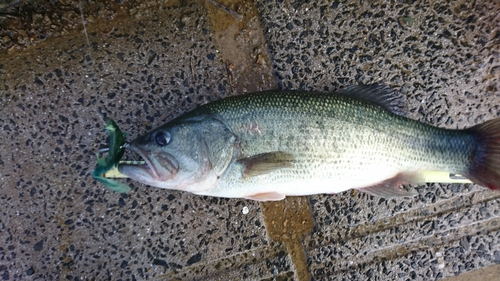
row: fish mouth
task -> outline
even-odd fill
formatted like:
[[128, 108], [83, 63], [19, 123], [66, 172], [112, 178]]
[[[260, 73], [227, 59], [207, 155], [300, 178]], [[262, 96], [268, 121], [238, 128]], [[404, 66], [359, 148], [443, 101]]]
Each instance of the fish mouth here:
[[119, 165], [122, 166], [133, 166], [132, 172], [135, 168], [143, 172], [145, 172], [151, 176], [151, 178], [157, 181], [166, 181], [170, 179], [177, 173], [179, 169], [179, 165], [173, 156], [165, 152], [147, 151], [140, 147], [134, 145], [130, 145], [126, 148], [138, 156], [143, 160], [145, 164], [137, 165]]

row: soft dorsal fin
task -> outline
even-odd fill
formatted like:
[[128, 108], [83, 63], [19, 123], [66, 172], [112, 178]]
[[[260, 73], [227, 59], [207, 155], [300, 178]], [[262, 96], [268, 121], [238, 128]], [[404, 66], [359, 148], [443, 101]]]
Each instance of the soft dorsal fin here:
[[338, 93], [344, 95], [367, 101], [374, 103], [381, 106], [387, 110], [395, 114], [402, 116], [407, 116], [407, 110], [404, 97], [401, 93], [382, 84], [376, 84], [361, 85], [357, 85], [349, 86], [339, 91]]
[[279, 169], [293, 166], [294, 159], [293, 155], [289, 153], [285, 152], [278, 151], [276, 152], [272, 152], [260, 154], [237, 160], [246, 167], [243, 172], [243, 177], [251, 177], [260, 175], [270, 173]]

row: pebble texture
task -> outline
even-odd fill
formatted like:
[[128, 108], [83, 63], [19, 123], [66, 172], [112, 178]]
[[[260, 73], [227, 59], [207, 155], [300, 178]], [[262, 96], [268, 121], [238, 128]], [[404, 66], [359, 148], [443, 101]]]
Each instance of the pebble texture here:
[[392, 4], [385, 1], [316, 1], [309, 3], [302, 1], [284, 1], [280, 6], [262, 1], [260, 6], [280, 88], [329, 91], [351, 84], [381, 82], [401, 90], [407, 97], [412, 117], [432, 124], [454, 128], [479, 123], [498, 114], [499, 106], [496, 98], [500, 76], [500, 60], [499, 56], [500, 32], [498, 28], [498, 2], [494, 1], [473, 5], [455, 1], [448, 3], [428, 1], [396, 1]]
[[[495, 1], [473, 4], [457, 1], [446, 3], [439, 1], [284, 1], [280, 5], [260, 0], [259, 5], [280, 88], [331, 91], [350, 84], [382, 82], [399, 89], [406, 96], [410, 117], [433, 125], [451, 128], [462, 128], [471, 126], [499, 116], [500, 48], [500, 5]], [[415, 198], [386, 200], [357, 193], [346, 193], [333, 196], [310, 196], [310, 203], [317, 227], [303, 241], [311, 274], [314, 280], [420, 280], [440, 279], [474, 269], [500, 263], [499, 252], [500, 194], [472, 185], [429, 185], [417, 188], [420, 194]]]
[[[204, 3], [192, 1], [100, 3], [99, 9], [86, 10], [88, 41], [79, 23], [76, 2], [66, 0], [68, 21], [50, 13], [34, 13], [33, 26], [15, 27], [18, 17], [0, 13], [0, 22], [10, 24], [0, 29], [0, 275], [2, 280], [190, 280], [289, 280], [297, 278], [296, 268], [285, 244], [269, 240], [260, 205], [254, 201], [201, 197], [176, 191], [159, 190], [128, 181], [134, 190], [127, 195], [121, 195], [107, 190], [89, 176], [95, 164], [95, 153], [108, 136], [103, 130], [106, 119], [113, 118], [132, 138], [197, 106], [235, 93], [228, 65], [220, 56]], [[463, 1], [406, 1], [257, 1], [279, 88], [329, 91], [356, 83], [382, 82], [398, 89], [406, 95], [411, 117], [431, 124], [461, 129], [499, 116], [500, 99], [500, 5], [496, 0], [470, 4]], [[416, 198], [387, 200], [353, 192], [308, 197], [315, 229], [302, 240], [307, 267], [313, 280], [435, 280], [500, 263], [500, 194], [471, 185], [429, 185], [416, 188], [420, 194]], [[25, 5], [38, 7], [36, 1], [8, 1], [0, 2], [0, 10]], [[268, 59], [260, 48], [254, 51], [256, 61]], [[242, 6], [227, 5], [234, 11], [242, 13]], [[54, 25], [42, 25], [47, 19]]]
[[[149, 188], [130, 182], [134, 190], [128, 195], [113, 193], [91, 178], [90, 174], [95, 164], [95, 151], [105, 143], [107, 134], [103, 130], [106, 119], [113, 118], [131, 137], [136, 136], [196, 106], [232, 94], [226, 90], [225, 70], [219, 62], [203, 4], [169, 8], [150, 14], [148, 21], [139, 20], [128, 23], [112, 23], [89, 28], [89, 49], [83, 33], [56, 39], [19, 53], [1, 54], [0, 165], [0, 199], [2, 203], [0, 230], [0, 272], [5, 280], [39, 280], [74, 279], [123, 280], [156, 278], [205, 261], [219, 260], [228, 256], [269, 245], [258, 202], [201, 197], [179, 192]], [[271, 276], [288, 268], [286, 252], [267, 256], [268, 262], [259, 267], [261, 276]], [[241, 212], [246, 206], [248, 213]]]

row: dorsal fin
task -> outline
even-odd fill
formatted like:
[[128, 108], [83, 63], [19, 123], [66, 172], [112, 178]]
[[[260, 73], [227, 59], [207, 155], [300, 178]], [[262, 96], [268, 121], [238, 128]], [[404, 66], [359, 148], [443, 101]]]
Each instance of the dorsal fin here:
[[349, 86], [339, 91], [338, 93], [344, 95], [367, 101], [379, 105], [389, 111], [395, 114], [402, 116], [407, 116], [407, 110], [404, 97], [401, 93], [382, 84], [376, 84], [361, 85], [357, 85]]

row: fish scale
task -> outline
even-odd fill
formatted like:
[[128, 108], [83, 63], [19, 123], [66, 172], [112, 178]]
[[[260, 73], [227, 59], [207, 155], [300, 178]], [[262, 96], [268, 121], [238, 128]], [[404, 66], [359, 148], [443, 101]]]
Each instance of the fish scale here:
[[[212, 115], [221, 120], [232, 130], [250, 123], [261, 127], [262, 134], [256, 134], [251, 132], [235, 133], [241, 142], [241, 148], [248, 156], [275, 151], [291, 152], [295, 157], [295, 163], [293, 167], [283, 169], [255, 178], [241, 179], [242, 166], [235, 162], [218, 188], [201, 194], [208, 195], [215, 195], [227, 189], [235, 190], [235, 194], [241, 194], [239, 189], [260, 193], [270, 190], [291, 195], [304, 195], [310, 193], [337, 193], [348, 189], [373, 185], [400, 172], [426, 170], [447, 171], [461, 173], [467, 170], [467, 158], [473, 151], [473, 137], [462, 131], [454, 131], [432, 127], [391, 113], [376, 105], [346, 96], [320, 93], [278, 92], [266, 92], [257, 94], [227, 99], [204, 108], [205, 114]], [[377, 170], [378, 176], [362, 177], [369, 170]], [[303, 188], [311, 184], [316, 184], [317, 188]], [[379, 171], [379, 166], [384, 166], [383, 171]]]
[[[473, 137], [462, 131], [448, 130], [434, 127], [390, 113], [375, 105], [344, 96], [320, 93], [280, 92], [267, 92], [235, 98], [240, 102], [232, 104], [232, 98], [205, 108], [219, 118], [232, 130], [246, 122], [257, 124], [264, 128], [261, 135], [250, 133], [236, 134], [245, 145], [244, 149], [251, 154], [257, 154], [272, 151], [290, 150], [304, 153], [304, 147], [298, 147], [297, 143], [311, 149], [311, 158], [323, 155], [340, 154], [336, 151], [353, 149], [357, 151], [369, 150], [374, 153], [407, 154], [399, 158], [406, 159], [410, 157], [426, 165], [433, 161], [437, 167], [428, 167], [434, 170], [463, 170], [467, 167], [463, 164], [457, 166], [455, 163], [462, 163], [472, 150]], [[284, 139], [292, 140], [292, 142], [283, 141]], [[403, 160], [399, 165], [405, 165]], [[451, 145], [453, 149], [447, 149]]]
[[495, 119], [465, 130], [451, 130], [435, 127], [404, 117], [401, 95], [382, 85], [375, 84], [349, 87], [335, 94], [329, 93], [282, 91], [268, 91], [232, 97], [208, 104], [187, 113], [135, 140], [127, 148], [143, 156], [146, 166], [119, 164], [119, 171], [137, 181], [163, 188], [185, 190], [197, 194], [224, 197], [246, 198], [258, 200], [279, 200], [290, 195], [306, 195], [322, 193], [336, 193], [355, 188], [373, 195], [390, 196], [410, 196], [398, 188], [400, 184], [425, 182], [434, 174], [439, 181], [448, 173], [451, 183], [451, 174], [461, 174], [479, 184], [495, 189], [500, 188], [500, 119]]

